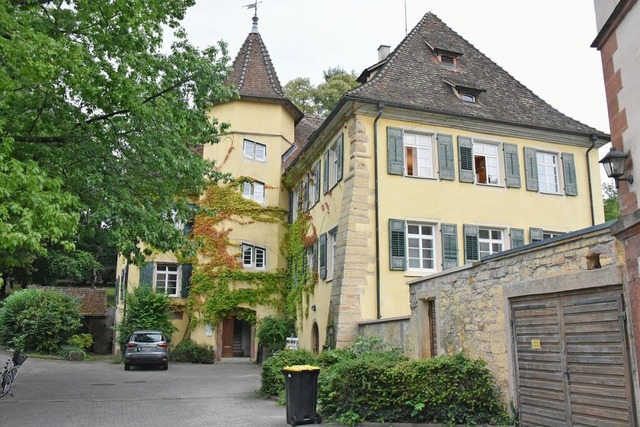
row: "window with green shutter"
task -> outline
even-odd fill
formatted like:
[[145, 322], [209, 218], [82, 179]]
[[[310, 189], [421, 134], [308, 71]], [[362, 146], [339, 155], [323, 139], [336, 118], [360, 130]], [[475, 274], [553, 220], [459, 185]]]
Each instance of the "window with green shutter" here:
[[474, 262], [479, 260], [479, 227], [472, 225], [464, 225], [465, 258], [465, 264]]
[[459, 168], [459, 181], [463, 182], [474, 183], [473, 157], [473, 148], [472, 139], [468, 137], [458, 136], [458, 146]]
[[441, 180], [455, 180], [455, 169], [454, 154], [452, 136], [444, 134], [437, 134], [438, 156], [438, 160], [439, 176]]
[[181, 282], [181, 297], [184, 298], [188, 297], [190, 288], [190, 281], [193, 269], [192, 264], [181, 264], [181, 275], [182, 273]]
[[323, 155], [323, 166], [324, 164], [323, 171], [324, 171], [323, 178], [323, 194], [326, 194], [329, 190], [329, 151], [326, 151]]
[[543, 233], [543, 229], [541, 228], [537, 228], [531, 227], [530, 230], [530, 242], [532, 243], [536, 242], [541, 241], [544, 239]]
[[564, 183], [565, 195], [576, 196], [578, 195], [574, 157], [573, 154], [567, 153], [562, 153]]
[[403, 133], [402, 129], [389, 127], [387, 129], [387, 149], [388, 171], [389, 174], [400, 175], [404, 175], [404, 164], [403, 141]]
[[505, 166], [506, 182], [506, 186], [509, 188], [521, 188], [521, 182], [519, 165], [518, 152], [517, 146], [513, 144], [504, 143], [503, 146]]
[[146, 262], [140, 269], [140, 280], [139, 284], [141, 287], [144, 286], [153, 287], [154, 270], [154, 266], [155, 266], [153, 262]]
[[335, 147], [336, 155], [336, 182], [340, 182], [343, 178], [344, 148], [343, 150], [344, 144], [344, 138], [342, 133], [338, 139], [336, 143], [336, 149]]
[[539, 188], [537, 159], [536, 150], [528, 147], [524, 147], [525, 169], [526, 190], [531, 191], [535, 191], [537, 192]]
[[512, 228], [510, 230], [511, 248], [516, 248], [525, 245], [524, 231], [525, 230], [521, 229]]
[[457, 230], [457, 225], [453, 224], [442, 224], [441, 229], [443, 256], [442, 266], [443, 270], [454, 268], [458, 266], [458, 253]]
[[390, 235], [389, 240], [390, 250], [389, 248], [390, 256], [390, 270], [406, 270], [406, 242], [405, 238], [406, 228], [404, 220], [389, 219], [389, 231]]
[[326, 279], [327, 275], [327, 237], [326, 233], [322, 233], [319, 238], [319, 270], [320, 279]]

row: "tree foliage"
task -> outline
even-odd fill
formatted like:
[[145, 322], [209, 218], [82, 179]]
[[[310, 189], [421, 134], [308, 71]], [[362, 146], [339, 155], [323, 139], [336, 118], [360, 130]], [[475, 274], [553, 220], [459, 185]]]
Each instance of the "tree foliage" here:
[[605, 221], [608, 221], [618, 219], [620, 215], [620, 211], [619, 200], [617, 191], [612, 183], [604, 183], [602, 187], [603, 188], [604, 198], [603, 203], [604, 207]]
[[32, 288], [12, 293], [5, 301], [0, 312], [0, 343], [14, 347], [26, 352], [34, 352], [50, 354], [56, 354], [60, 347], [72, 336], [77, 332], [81, 325], [79, 312], [80, 304], [78, 300], [57, 290]]
[[302, 111], [306, 114], [312, 114], [324, 116], [328, 114], [337, 104], [341, 97], [348, 91], [358, 86], [356, 80], [357, 76], [353, 72], [349, 73], [338, 67], [326, 69], [323, 73], [324, 81], [314, 87], [308, 78], [297, 78], [292, 80], [285, 85], [284, 90], [287, 97]]
[[[212, 164], [195, 153], [195, 146], [216, 141], [216, 135], [227, 126], [207, 117], [206, 109], [213, 102], [222, 102], [234, 96], [234, 90], [224, 84], [229, 72], [229, 59], [224, 42], [200, 51], [188, 43], [180, 22], [195, 0], [140, 0], [118, 1], [54, 0], [0, 1], [0, 185], [0, 257], [5, 263], [0, 274], [10, 266], [28, 264], [35, 254], [42, 254], [49, 244], [62, 244], [67, 247], [77, 240], [76, 229], [79, 223], [82, 230], [102, 230], [116, 249], [138, 261], [142, 258], [138, 244], [144, 242], [162, 251], [178, 249], [186, 241], [174, 224], [176, 220], [186, 221], [188, 214], [188, 197], [201, 193], [208, 177], [219, 177]], [[163, 30], [174, 30], [174, 41], [168, 51], [163, 51]]]

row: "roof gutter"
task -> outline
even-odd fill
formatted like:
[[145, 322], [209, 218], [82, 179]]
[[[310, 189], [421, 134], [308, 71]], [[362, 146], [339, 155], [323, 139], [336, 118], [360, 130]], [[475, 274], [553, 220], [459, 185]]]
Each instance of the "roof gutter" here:
[[381, 290], [380, 267], [380, 232], [379, 209], [379, 193], [378, 170], [378, 121], [382, 115], [385, 104], [382, 101], [377, 103], [378, 112], [374, 121], [373, 129], [374, 135], [374, 151], [373, 155], [374, 159], [374, 188], [375, 193], [374, 197], [375, 223], [375, 242], [376, 264], [376, 309], [377, 319], [381, 319]]
[[589, 155], [590, 151], [594, 148], [598, 137], [596, 134], [591, 134], [589, 138], [590, 138], [591, 142], [591, 146], [589, 148], [586, 152], [586, 159], [588, 175], [588, 180], [589, 184], [588, 186], [589, 190], [590, 208], [591, 218], [592, 222], [592, 226], [595, 226], [595, 217], [594, 208], [593, 191], [592, 187], [593, 183], [592, 181], [590, 162]]

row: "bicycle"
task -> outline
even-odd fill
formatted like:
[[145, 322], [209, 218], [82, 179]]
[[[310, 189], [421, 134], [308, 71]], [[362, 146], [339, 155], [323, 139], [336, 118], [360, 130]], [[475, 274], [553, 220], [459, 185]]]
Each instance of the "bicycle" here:
[[15, 350], [6, 362], [0, 374], [0, 398], [4, 397], [7, 393], [13, 397], [13, 395], [10, 390], [16, 377], [17, 377], [18, 369], [24, 362], [28, 357], [28, 356], [20, 353], [19, 350]]

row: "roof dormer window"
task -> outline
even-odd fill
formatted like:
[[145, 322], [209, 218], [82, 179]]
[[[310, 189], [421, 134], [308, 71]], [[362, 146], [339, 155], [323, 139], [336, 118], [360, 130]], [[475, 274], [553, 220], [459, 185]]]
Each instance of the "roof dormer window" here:
[[442, 65], [449, 68], [455, 69], [456, 67], [456, 58], [450, 55], [442, 54], [440, 56], [439, 54], [439, 59]]
[[452, 50], [441, 48], [436, 47], [432, 48], [436, 55], [438, 60], [443, 67], [453, 70], [457, 70], [458, 63], [458, 59], [462, 54], [458, 52]]
[[461, 98], [463, 102], [470, 103], [475, 103], [476, 101], [476, 96], [470, 93], [461, 92], [460, 94], [460, 98]]

